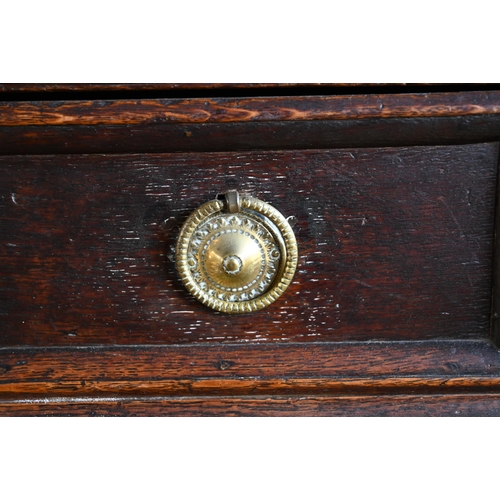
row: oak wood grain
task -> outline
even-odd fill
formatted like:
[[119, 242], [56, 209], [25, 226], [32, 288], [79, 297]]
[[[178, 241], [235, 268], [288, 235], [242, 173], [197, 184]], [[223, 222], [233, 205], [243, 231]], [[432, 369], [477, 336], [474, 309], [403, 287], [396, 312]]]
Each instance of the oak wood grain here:
[[398, 94], [257, 98], [178, 99], [65, 101], [15, 102], [0, 102], [0, 126], [129, 125], [160, 123], [211, 123], [256, 121], [261, 122], [291, 120], [295, 121], [414, 117], [450, 117], [500, 113], [500, 91], [472, 91], [460, 93]]
[[[107, 156], [103, 155], [1, 157], [1, 272], [3, 288], [0, 306], [0, 345], [63, 345], [168, 344], [203, 342], [318, 342], [354, 340], [402, 340], [487, 338], [489, 329], [490, 293], [496, 170], [498, 154], [497, 143], [457, 146], [245, 153], [223, 153]], [[275, 304], [251, 315], [227, 316], [204, 307], [188, 295], [176, 275], [173, 252], [178, 231], [188, 214], [206, 201], [232, 188], [257, 196], [297, 220], [296, 231], [300, 254], [297, 274], [286, 294]]]
[[493, 392], [500, 392], [500, 377], [426, 378], [414, 378], [394, 377], [385, 379], [347, 378], [331, 380], [323, 378], [311, 379], [290, 378], [285, 380], [281, 379], [256, 380], [248, 379], [241, 380], [215, 379], [206, 380], [193, 378], [182, 380], [167, 379], [99, 381], [78, 380], [56, 381], [16, 382], [0, 385], [0, 399], [19, 398], [39, 398], [41, 394], [50, 394], [50, 397], [83, 397], [102, 398], [126, 396], [183, 396], [210, 396], [305, 395], [340, 395], [437, 394], [475, 394]]

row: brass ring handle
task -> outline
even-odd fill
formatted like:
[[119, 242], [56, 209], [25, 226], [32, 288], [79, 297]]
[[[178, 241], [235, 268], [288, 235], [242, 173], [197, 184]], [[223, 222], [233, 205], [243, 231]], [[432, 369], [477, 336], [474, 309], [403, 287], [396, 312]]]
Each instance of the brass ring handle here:
[[297, 266], [298, 254], [296, 239], [291, 226], [281, 213], [270, 205], [256, 198], [241, 195], [236, 191], [228, 191], [224, 201], [216, 199], [205, 203], [191, 214], [183, 225], [178, 238], [176, 250], [177, 269], [182, 282], [190, 293], [202, 303], [218, 311], [231, 314], [252, 312], [268, 306], [280, 297], [291, 283]]

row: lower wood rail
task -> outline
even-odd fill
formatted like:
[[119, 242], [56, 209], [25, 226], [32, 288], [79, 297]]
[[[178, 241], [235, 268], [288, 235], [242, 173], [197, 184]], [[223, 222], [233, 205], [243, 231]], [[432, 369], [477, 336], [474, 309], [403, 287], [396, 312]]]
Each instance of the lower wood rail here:
[[412, 417], [435, 416], [500, 416], [500, 394], [489, 394], [432, 395], [364, 396], [252, 397], [180, 397], [176, 398], [154, 397], [85, 398], [41, 398], [37, 399], [4, 401], [0, 403], [0, 414], [20, 416], [159, 416], [276, 416], [405, 416]]
[[249, 345], [145, 346], [58, 348], [13, 348], [0, 350], [0, 415], [6, 415], [126, 415], [156, 414], [161, 415], [314, 415], [500, 415], [500, 353], [489, 341], [448, 341], [300, 344]]

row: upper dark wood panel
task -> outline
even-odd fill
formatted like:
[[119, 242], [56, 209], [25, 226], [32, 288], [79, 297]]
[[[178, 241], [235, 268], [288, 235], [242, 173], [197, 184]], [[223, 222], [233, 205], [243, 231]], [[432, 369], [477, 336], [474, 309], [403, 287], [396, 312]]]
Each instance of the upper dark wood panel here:
[[80, 125], [50, 126], [0, 127], [0, 154], [59, 154], [122, 153], [150, 153], [219, 151], [339, 148], [461, 144], [498, 141], [500, 137], [500, 115], [476, 115], [467, 117], [401, 118], [384, 118], [365, 120], [338, 120], [212, 123], [128, 125], [84, 126]]
[[101, 91], [133, 91], [137, 90], [146, 91], [152, 90], [156, 91], [160, 90], [211, 89], [221, 89], [228, 90], [236, 88], [258, 88], [262, 89], [271, 88], [282, 88], [299, 86], [302, 87], [316, 87], [327, 86], [354, 87], [368, 85], [374, 86], [387, 84], [342, 84], [296, 83], [120, 83], [24, 83], [4, 83], [0, 85], [0, 92], [59, 92], [63, 91], [74, 92]]
[[[2, 300], [0, 312], [0, 345], [52, 345], [175, 344], [199, 342], [317, 342], [347, 340], [392, 340], [488, 338], [496, 168], [498, 155], [497, 143], [455, 146], [365, 149], [145, 155], [94, 155], [5, 157], [1, 159], [1, 260]], [[232, 187], [270, 202], [286, 216], [295, 215], [300, 257], [296, 278], [287, 293], [277, 303], [260, 312], [237, 317], [214, 313], [189, 297], [176, 276], [172, 252], [179, 226], [195, 207]]]
[[[378, 83], [202, 83], [197, 83], [4, 83], [0, 84], [0, 92], [67, 92], [110, 91], [155, 91], [220, 89], [228, 91], [232, 89], [272, 89], [293, 88], [297, 87], [302, 88], [323, 88], [327, 87], [340, 88], [348, 87], [346, 88], [366, 87], [377, 88], [389, 86], [404, 87], [408, 85], [415, 86], [426, 86], [431, 85], [435, 86], [437, 84], [408, 84], [402, 83], [396, 84]], [[472, 89], [477, 85], [471, 84]]]

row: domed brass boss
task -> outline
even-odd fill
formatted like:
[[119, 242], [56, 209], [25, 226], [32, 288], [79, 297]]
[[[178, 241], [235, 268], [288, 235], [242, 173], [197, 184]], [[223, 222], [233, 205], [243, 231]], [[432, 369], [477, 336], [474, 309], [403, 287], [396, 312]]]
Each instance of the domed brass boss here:
[[232, 314], [251, 312], [264, 308], [279, 298], [290, 284], [296, 269], [298, 257], [297, 245], [294, 233], [288, 222], [281, 213], [267, 203], [249, 196], [239, 196], [238, 191], [228, 191], [224, 201], [218, 199], [207, 202], [192, 213], [183, 225], [178, 238], [176, 250], [176, 262], [179, 275], [187, 290], [202, 303], [218, 311]]

